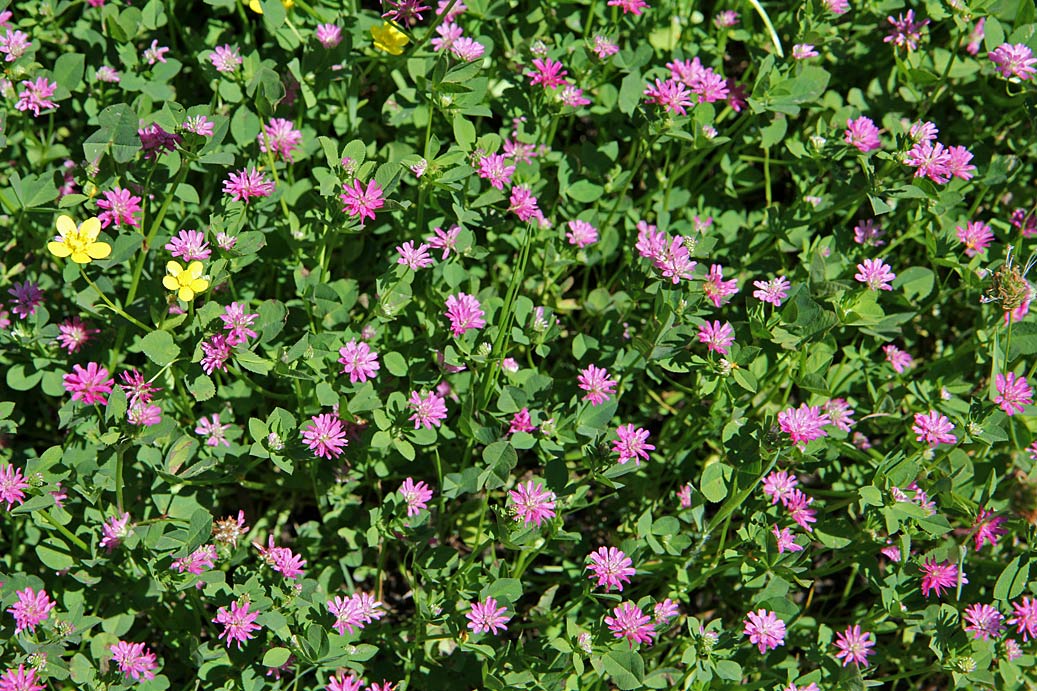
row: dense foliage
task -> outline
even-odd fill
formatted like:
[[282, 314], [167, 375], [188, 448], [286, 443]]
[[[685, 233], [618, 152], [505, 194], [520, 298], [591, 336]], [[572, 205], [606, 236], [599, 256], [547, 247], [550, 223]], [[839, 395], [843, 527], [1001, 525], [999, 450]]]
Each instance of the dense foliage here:
[[51, 689], [421, 691], [444, 689], [996, 689], [1033, 688], [1037, 621], [1037, 425], [1032, 416], [1037, 337], [1027, 273], [1037, 231], [1036, 19], [1033, 0], [826, 0], [700, 3], [654, 0], [386, 0], [384, 5], [341, 0], [32, 0], [0, 9], [0, 150], [0, 297], [0, 691]]

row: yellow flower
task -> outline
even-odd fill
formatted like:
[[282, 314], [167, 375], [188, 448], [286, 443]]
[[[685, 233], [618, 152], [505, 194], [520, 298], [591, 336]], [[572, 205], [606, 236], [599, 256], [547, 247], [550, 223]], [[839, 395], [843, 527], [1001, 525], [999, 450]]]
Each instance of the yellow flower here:
[[[249, 8], [254, 12], [261, 15], [263, 14], [263, 8], [262, 10], [261, 0], [250, 0], [248, 3]], [[283, 6], [286, 10], [290, 9], [295, 5], [294, 0], [281, 0]]]
[[389, 53], [393, 55], [402, 55], [404, 46], [409, 43], [409, 38], [401, 31], [389, 22], [385, 22], [382, 26], [372, 26], [370, 31], [374, 40], [374, 46], [375, 48]]
[[71, 257], [72, 261], [78, 264], [86, 264], [95, 259], [103, 259], [110, 255], [112, 248], [108, 243], [97, 241], [101, 228], [100, 220], [96, 217], [89, 218], [77, 227], [75, 221], [67, 215], [61, 215], [57, 220], [56, 225], [59, 235], [47, 245], [50, 252], [60, 258]]
[[177, 292], [179, 299], [188, 302], [192, 301], [197, 293], [203, 292], [209, 285], [209, 281], [202, 277], [204, 269], [201, 261], [191, 261], [185, 269], [176, 261], [168, 261], [167, 266], [167, 274], [163, 279], [163, 285], [166, 289]]

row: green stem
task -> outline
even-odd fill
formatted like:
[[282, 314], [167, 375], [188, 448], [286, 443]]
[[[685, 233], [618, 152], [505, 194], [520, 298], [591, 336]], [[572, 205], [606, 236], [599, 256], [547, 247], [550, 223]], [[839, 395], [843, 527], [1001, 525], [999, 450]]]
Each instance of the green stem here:
[[94, 289], [105, 304], [114, 312], [136, 326], [147, 332], [154, 330], [130, 315], [114, 304], [88, 276], [82, 265], [78, 265], [82, 276], [87, 283]]
[[121, 447], [117, 450], [116, 457], [115, 481], [116, 487], [116, 496], [117, 510], [121, 516], [124, 511], [123, 493], [124, 479], [124, 461], [123, 457], [124, 449]]
[[750, 5], [753, 7], [764, 23], [772, 43], [779, 57], [784, 57], [783, 49], [780, 40], [767, 12], [757, 0], [749, 0]]
[[89, 548], [87, 544], [75, 535], [63, 525], [58, 522], [51, 514], [49, 509], [37, 513], [41, 516], [57, 530], [74, 544], [85, 552], [89, 552]]
[[159, 210], [144, 241], [138, 261], [135, 267], [129, 290], [125, 301], [127, 305], [132, 304], [136, 296], [145, 261], [151, 245], [160, 227], [165, 215], [178, 187], [186, 176], [189, 166], [186, 157], [182, 153], [181, 167], [177, 174], [171, 192], [167, 193], [162, 205]]

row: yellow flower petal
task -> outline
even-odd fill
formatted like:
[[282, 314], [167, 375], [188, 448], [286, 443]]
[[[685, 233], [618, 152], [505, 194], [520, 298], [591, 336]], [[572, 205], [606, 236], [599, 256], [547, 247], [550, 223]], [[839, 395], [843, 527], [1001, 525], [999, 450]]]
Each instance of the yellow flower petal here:
[[74, 263], [81, 264], [88, 264], [91, 260], [87, 253], [79, 251], [71, 253], [71, 259]]
[[179, 290], [178, 295], [179, 299], [184, 301], [189, 302], [193, 300], [195, 296], [195, 292], [191, 288], [187, 286], [182, 286]]
[[98, 217], [92, 217], [85, 220], [79, 227], [79, 232], [87, 238], [90, 242], [96, 241], [101, 229], [101, 223]]
[[188, 265], [186, 270], [189, 276], [193, 279], [198, 279], [204, 274], [204, 265], [199, 261], [195, 260]]
[[56, 225], [59, 234], [63, 237], [68, 237], [75, 234], [77, 230], [77, 227], [74, 220], [69, 215], [62, 215], [57, 218]]
[[372, 26], [370, 30], [374, 43], [375, 48], [389, 53], [393, 55], [402, 55], [404, 46], [409, 43], [409, 39], [404, 33], [388, 22], [384, 22], [382, 26]]
[[206, 279], [199, 278], [193, 280], [189, 283], [189, 287], [194, 291], [198, 293], [202, 292], [207, 289], [209, 285], [209, 281]]
[[87, 249], [87, 253], [91, 259], [103, 259], [107, 257], [111, 254], [112, 248], [108, 243], [102, 242], [93, 242]]
[[260, 0], [251, 0], [249, 3], [249, 8], [254, 12], [261, 15], [263, 14], [263, 11]]
[[167, 264], [166, 269], [168, 275], [174, 278], [178, 276], [183, 272], [183, 268], [178, 262], [170, 260]]
[[180, 286], [179, 282], [172, 276], [167, 275], [162, 279], [162, 283], [165, 288], [172, 291], [178, 290]]
[[70, 256], [71, 250], [63, 243], [55, 241], [51, 241], [47, 245], [49, 251], [57, 257], [62, 258]]

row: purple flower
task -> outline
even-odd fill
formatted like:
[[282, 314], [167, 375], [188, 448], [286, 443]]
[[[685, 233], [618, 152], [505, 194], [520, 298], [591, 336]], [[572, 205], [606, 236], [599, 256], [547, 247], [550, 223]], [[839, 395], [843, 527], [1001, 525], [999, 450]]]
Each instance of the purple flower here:
[[239, 66], [244, 62], [238, 53], [236, 46], [226, 44], [221, 46], [217, 46], [209, 56], [210, 61], [218, 72], [229, 74], [235, 72]]
[[479, 158], [478, 163], [479, 167], [477, 173], [480, 178], [487, 179], [493, 187], [499, 190], [503, 190], [505, 185], [510, 184], [512, 176], [517, 168], [513, 165], [508, 165], [507, 160], [502, 154], [488, 154]]
[[546, 518], [552, 518], [556, 515], [554, 510], [556, 497], [554, 493], [545, 489], [539, 481], [535, 482], [531, 480], [523, 484], [519, 483], [515, 490], [510, 490], [509, 495], [512, 502], [512, 510], [516, 521], [521, 521], [527, 526], [531, 523], [538, 527]]
[[264, 125], [263, 130], [257, 137], [259, 144], [260, 151], [264, 153], [270, 152], [281, 157], [284, 161], [292, 162], [294, 150], [301, 146], [302, 138], [302, 132], [296, 129], [291, 121], [281, 118], [272, 118], [268, 124]]
[[139, 222], [133, 215], [142, 211], [140, 204], [142, 198], [131, 194], [128, 190], [118, 187], [103, 193], [104, 198], [96, 202], [97, 207], [103, 210], [98, 217], [104, 229], [113, 224], [118, 227], [124, 224], [134, 227], [139, 227]]
[[951, 155], [939, 141], [934, 144], [929, 141], [919, 141], [905, 155], [904, 163], [910, 167], [915, 168], [914, 177], [927, 177], [937, 184], [944, 184], [949, 181], [951, 174], [950, 166], [951, 160]]
[[754, 281], [753, 285], [758, 289], [753, 292], [753, 296], [762, 301], [773, 305], [777, 307], [781, 306], [783, 301], [787, 298], [787, 292], [791, 285], [788, 279], [784, 276], [780, 276], [767, 281]]
[[468, 37], [463, 36], [456, 39], [453, 43], [450, 48], [451, 53], [459, 59], [467, 62], [471, 62], [480, 59], [483, 55], [485, 51], [485, 47], [475, 40]]
[[204, 341], [200, 344], [203, 356], [200, 362], [203, 370], [206, 374], [210, 375], [216, 370], [226, 371], [226, 361], [231, 357], [231, 347], [226, 337], [222, 333], [218, 333], [211, 336], [208, 340]]
[[597, 578], [597, 586], [605, 586], [606, 590], [623, 590], [623, 583], [630, 583], [630, 577], [637, 572], [632, 566], [632, 560], [622, 551], [614, 547], [601, 547], [589, 556], [590, 563], [586, 568], [591, 571], [590, 578]]
[[212, 621], [225, 627], [219, 638], [225, 639], [226, 647], [230, 647], [232, 641], [236, 641], [239, 651], [242, 643], [254, 638], [253, 632], [262, 628], [262, 627], [254, 623], [260, 612], [250, 611], [250, 603], [246, 602], [240, 606], [236, 602], [232, 602], [229, 610], [223, 606], [217, 610], [217, 615]]
[[488, 597], [481, 601], [473, 602], [470, 610], [466, 615], [469, 621], [467, 627], [475, 633], [491, 633], [497, 636], [498, 630], [503, 631], [507, 628], [505, 624], [511, 619], [505, 615], [506, 607], [498, 607], [498, 603], [493, 597]]
[[431, 391], [424, 398], [416, 391], [412, 391], [407, 405], [415, 412], [408, 419], [414, 422], [414, 429], [425, 428], [430, 430], [433, 426], [439, 427], [448, 414], [444, 398]]
[[348, 444], [341, 420], [336, 414], [321, 414], [311, 417], [311, 421], [302, 431], [302, 439], [317, 458], [337, 458], [342, 455], [344, 449]]
[[588, 222], [576, 219], [568, 222], [569, 232], [566, 233], [566, 238], [569, 244], [582, 249], [598, 241], [598, 232], [596, 228]]
[[532, 61], [534, 69], [525, 73], [530, 79], [530, 86], [542, 85], [545, 89], [549, 88], [554, 89], [566, 83], [565, 77], [568, 74], [562, 63], [548, 58], [544, 60], [537, 58]]
[[613, 442], [613, 451], [619, 454], [618, 462], [623, 465], [632, 460], [639, 465], [641, 460], [649, 460], [649, 451], [654, 450], [654, 445], [648, 444], [649, 431], [642, 428], [635, 428], [633, 424], [625, 424], [618, 427], [616, 431], [618, 439]]
[[339, 196], [343, 203], [343, 212], [347, 213], [352, 217], [359, 217], [361, 227], [365, 224], [367, 218], [375, 219], [375, 211], [384, 207], [383, 190], [375, 180], [369, 180], [365, 189], [358, 180], [354, 179], [351, 186], [343, 183], [343, 193]]
[[338, 595], [332, 600], [327, 602], [329, 612], [337, 618], [333, 626], [340, 635], [352, 634], [357, 630], [361, 630], [368, 624], [383, 617], [386, 613], [381, 610], [382, 603], [367, 593], [357, 592], [345, 599]]
[[1007, 415], [1011, 416], [1024, 411], [1025, 406], [1033, 404], [1033, 390], [1028, 384], [1025, 377], [1018, 377], [1012, 371], [1006, 375], [998, 374], [995, 379], [995, 384], [997, 393], [994, 400]]
[[72, 317], [59, 325], [59, 334], [56, 341], [71, 354], [77, 352], [90, 340], [93, 335], [100, 333], [100, 330], [88, 327], [79, 317]]
[[970, 257], [974, 257], [980, 255], [985, 254], [986, 250], [995, 238], [990, 226], [981, 221], [969, 221], [964, 228], [956, 225], [957, 237], [961, 243], [965, 245], [965, 254]]
[[11, 463], [0, 467], [0, 501], [6, 502], [8, 511], [16, 504], [21, 505], [24, 501], [25, 496], [24, 490], [29, 489], [30, 485], [26, 482], [21, 470], [15, 468]]
[[1024, 596], [1022, 602], [1012, 603], [1014, 617], [1007, 620], [1007, 624], [1015, 624], [1017, 629], [1016, 633], [1023, 635], [1024, 642], [1037, 637], [1037, 600], [1029, 596]]
[[226, 431], [230, 429], [231, 424], [221, 424], [219, 414], [213, 414], [210, 419], [203, 416], [197, 421], [197, 425], [194, 431], [201, 436], [206, 437], [206, 445], [214, 447], [221, 445], [230, 448], [230, 443], [226, 437]]
[[188, 262], [198, 260], [207, 260], [211, 255], [211, 251], [203, 233], [196, 230], [180, 230], [163, 248], [169, 250], [173, 257], [179, 257]]
[[50, 81], [44, 77], [39, 77], [32, 81], [25, 80], [20, 83], [25, 88], [18, 93], [19, 99], [14, 107], [20, 111], [32, 111], [33, 117], [39, 117], [40, 111], [50, 108], [57, 108], [56, 104], [50, 99], [56, 91], [58, 84]]
[[375, 377], [380, 367], [377, 353], [371, 349], [367, 343], [353, 339], [339, 350], [340, 357], [337, 361], [343, 365], [342, 373], [349, 374], [351, 383], [362, 383]]
[[827, 436], [827, 432], [823, 429], [825, 425], [831, 424], [830, 418], [820, 410], [819, 406], [809, 406], [804, 403], [797, 408], [790, 407], [778, 414], [778, 420], [781, 430], [789, 435], [791, 441], [802, 449], [807, 443], [815, 439]]
[[43, 302], [43, 294], [37, 283], [30, 281], [14, 282], [12, 288], [8, 289], [8, 294], [12, 296], [11, 309], [19, 318], [24, 319], [34, 314], [36, 308]]
[[779, 619], [775, 613], [764, 609], [760, 609], [756, 611], [748, 613], [744, 622], [744, 634], [749, 636], [750, 643], [757, 645], [760, 653], [762, 654], [771, 649], [775, 649], [784, 644], [786, 632], [786, 626], [783, 620]]
[[151, 680], [155, 678], [154, 670], [158, 667], [156, 655], [142, 643], [135, 643], [120, 641], [108, 647], [112, 655], [111, 660], [117, 663], [120, 672], [124, 674], [126, 679], [141, 680]]
[[441, 249], [443, 250], [441, 257], [442, 260], [447, 259], [451, 251], [456, 251], [456, 242], [461, 229], [460, 227], [456, 225], [444, 232], [440, 227], [433, 228], [434, 235], [425, 239], [430, 248]]
[[247, 204], [253, 198], [270, 196], [273, 192], [275, 187], [274, 182], [267, 179], [265, 174], [253, 167], [231, 173], [223, 184], [223, 192], [229, 195], [236, 201], [241, 201]]
[[398, 491], [405, 501], [407, 505], [407, 517], [417, 516], [421, 511], [427, 508], [427, 502], [433, 497], [433, 492], [425, 482], [421, 481], [415, 483], [411, 477], [407, 477], [401, 485]]
[[966, 624], [965, 631], [973, 633], [973, 639], [981, 639], [999, 638], [1003, 630], [1004, 617], [996, 608], [988, 604], [977, 604], [965, 608], [963, 618]]
[[842, 667], [848, 666], [851, 662], [859, 667], [867, 664], [867, 657], [873, 653], [871, 649], [875, 645], [871, 632], [861, 632], [861, 627], [856, 624], [836, 635], [835, 646], [838, 650], [836, 658], [842, 660]]
[[942, 444], [955, 444], [958, 438], [949, 432], [955, 427], [946, 417], [934, 410], [928, 412], [915, 414], [912, 430], [917, 434], [917, 441], [923, 441], [933, 447]]
[[703, 290], [707, 298], [713, 303], [715, 307], [719, 307], [727, 301], [729, 297], [737, 293], [737, 279], [732, 279], [727, 281], [723, 280], [723, 274], [724, 270], [722, 266], [713, 263], [703, 285]]
[[635, 643], [650, 644], [656, 634], [651, 617], [645, 614], [634, 602], [624, 602], [613, 609], [613, 616], [606, 616], [604, 621], [615, 638], [626, 638], [631, 649]]
[[218, 316], [223, 323], [223, 329], [229, 332], [226, 337], [227, 345], [236, 346], [247, 343], [248, 339], [257, 337], [258, 333], [250, 328], [259, 315], [255, 313], [247, 313], [247, 304], [234, 302], [225, 307], [224, 312]]
[[120, 545], [125, 538], [129, 535], [130, 529], [129, 523], [130, 519], [129, 513], [125, 512], [120, 516], [112, 516], [102, 524], [102, 538], [99, 543], [100, 547], [110, 552]]
[[457, 338], [470, 330], [483, 328], [486, 324], [483, 311], [479, 302], [475, 297], [462, 292], [448, 297], [446, 301], [446, 310], [445, 315], [450, 321], [452, 334]]
[[818, 57], [819, 53], [815, 49], [813, 45], [809, 44], [794, 44], [792, 51], [793, 58], [797, 60], [804, 60], [813, 57]]
[[517, 185], [511, 190], [509, 211], [514, 212], [519, 219], [525, 222], [537, 216], [540, 212], [538, 205], [538, 201], [529, 188], [521, 185]]
[[858, 272], [854, 277], [857, 281], [866, 285], [869, 290], [882, 290], [891, 291], [892, 287], [888, 282], [895, 279], [896, 275], [891, 271], [891, 267], [887, 265], [880, 259], [865, 259], [862, 263], [857, 265]]
[[77, 364], [73, 365], [73, 372], [64, 375], [63, 382], [65, 390], [72, 394], [71, 401], [81, 401], [84, 405], [98, 404], [107, 405], [106, 395], [111, 392], [114, 381], [110, 379], [108, 370], [94, 362], [89, 362], [85, 368]]
[[929, 22], [929, 18], [916, 23], [913, 9], [908, 11], [906, 15], [901, 14], [895, 19], [891, 16], [887, 16], [887, 21], [894, 29], [884, 38], [884, 42], [892, 43], [896, 46], [905, 47], [909, 52], [918, 49], [918, 43], [921, 39], [921, 31]]
[[647, 102], [663, 107], [668, 112], [682, 116], [687, 115], [687, 109], [693, 105], [689, 91], [683, 82], [672, 79], [663, 80], [656, 78], [654, 85], [649, 84], [644, 93]]
[[774, 524], [772, 532], [775, 537], [777, 547], [779, 554], [783, 553], [787, 551], [792, 552], [796, 552], [803, 551], [804, 548], [795, 542], [795, 536], [788, 527], [779, 530], [778, 526]]
[[0, 52], [5, 54], [5, 62], [12, 62], [16, 60], [26, 53], [32, 44], [29, 39], [29, 35], [19, 30], [9, 29], [0, 33]]
[[577, 377], [577, 381], [579, 388], [587, 392], [583, 399], [587, 401], [593, 406], [599, 405], [609, 400], [614, 393], [613, 389], [619, 383], [612, 379], [606, 369], [590, 364], [587, 368], [583, 369]]
[[48, 619], [50, 611], [57, 605], [49, 597], [45, 590], [35, 591], [31, 586], [15, 593], [17, 600], [7, 611], [15, 618], [15, 634], [27, 630], [31, 633], [35, 631], [36, 626]]
[[396, 247], [396, 251], [399, 255], [397, 263], [405, 266], [415, 271], [432, 265], [434, 261], [427, 252], [431, 245], [422, 243], [415, 249], [413, 241], [408, 241]]
[[862, 116], [855, 119], [847, 119], [847, 127], [844, 137], [845, 142], [853, 146], [863, 153], [877, 149], [881, 147], [881, 142], [879, 136], [879, 129], [870, 118]]
[[1017, 77], [1022, 80], [1030, 80], [1037, 71], [1033, 66], [1037, 61], [1029, 47], [1023, 44], [1013, 44], [1003, 43], [987, 54], [989, 58], [996, 66], [996, 70], [1006, 79]]
[[182, 137], [178, 134], [167, 132], [158, 123], [153, 123], [137, 131], [142, 144], [145, 160], [155, 159], [163, 153], [175, 151], [177, 145], [182, 141]]
[[171, 49], [164, 46], [159, 46], [157, 39], [152, 41], [150, 47], [146, 49], [143, 54], [143, 59], [147, 61], [149, 65], [153, 65], [157, 62], [166, 63], [165, 54]]
[[331, 49], [339, 45], [342, 39], [342, 30], [337, 24], [325, 23], [317, 26], [315, 34], [317, 39], [325, 49]]

